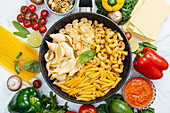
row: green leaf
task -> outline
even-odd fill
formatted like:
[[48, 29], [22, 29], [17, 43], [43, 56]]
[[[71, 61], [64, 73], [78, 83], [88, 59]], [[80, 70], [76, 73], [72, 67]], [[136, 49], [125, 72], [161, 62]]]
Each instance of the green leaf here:
[[95, 109], [97, 109], [97, 113], [106, 113], [107, 109], [106, 108], [106, 104], [101, 104]]
[[31, 33], [19, 23], [15, 21], [12, 21], [12, 23], [17, 30], [24, 33], [28, 35], [29, 34]]
[[14, 66], [15, 70], [17, 74], [17, 76], [20, 72], [20, 68], [18, 62], [16, 62]]
[[19, 62], [19, 61], [27, 59], [28, 58], [20, 58], [16, 60], [13, 61], [15, 62]]
[[13, 32], [13, 34], [23, 38], [27, 38], [27, 35], [29, 35], [23, 32]]
[[19, 53], [16, 58], [16, 59], [20, 59], [19, 58], [22, 54], [22, 52], [19, 52]]
[[54, 110], [56, 108], [58, 104], [57, 101], [56, 95], [54, 95], [53, 98], [53, 104]]
[[37, 73], [41, 71], [40, 69], [40, 65], [39, 62], [33, 61], [27, 61], [26, 63], [22, 64], [23, 69], [24, 69], [29, 72], [37, 72]]
[[95, 56], [96, 56], [96, 50], [90, 50], [88, 51], [87, 51], [83, 53], [79, 56], [79, 63], [81, 63], [82, 64], [87, 62]]

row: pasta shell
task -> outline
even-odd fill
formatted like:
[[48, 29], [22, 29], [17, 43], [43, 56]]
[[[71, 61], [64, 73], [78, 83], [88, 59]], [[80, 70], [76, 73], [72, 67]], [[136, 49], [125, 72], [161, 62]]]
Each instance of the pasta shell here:
[[72, 46], [72, 38], [71, 40], [70, 36], [66, 35], [65, 36], [69, 41]]
[[77, 19], [72, 22], [73, 26], [73, 28], [78, 29], [78, 21], [80, 20]]
[[71, 76], [78, 71], [79, 71], [82, 65], [82, 64], [79, 63], [79, 57], [76, 58], [76, 63], [74, 68], [70, 71], [69, 76]]
[[83, 23], [80, 27], [81, 32], [84, 33], [89, 30], [91, 26], [89, 25], [91, 24], [86, 23], [84, 25]]
[[58, 47], [57, 47], [55, 52], [57, 60], [57, 64], [58, 63], [61, 61], [65, 54], [65, 51], [61, 45], [61, 43], [59, 41]]
[[65, 26], [66, 32], [70, 32], [72, 29], [72, 24], [68, 24]]
[[60, 33], [64, 35], [66, 32], [67, 31], [63, 28], [64, 29], [60, 29], [59, 32]]
[[55, 78], [60, 81], [64, 81], [66, 79], [67, 75], [66, 73], [60, 75], [56, 73], [57, 74], [52, 74], [51, 78], [52, 77]]
[[77, 62], [73, 59], [69, 60], [67, 62], [63, 63], [62, 67], [59, 69], [59, 73], [57, 74], [61, 75], [61, 74], [70, 72], [74, 67], [76, 63]]
[[84, 45], [83, 49], [81, 51], [82, 53], [86, 51], [90, 50], [90, 45]]
[[44, 57], [46, 61], [47, 62], [48, 62], [54, 59], [55, 57], [54, 52], [52, 50], [48, 50], [46, 54], [45, 53]]
[[47, 63], [46, 64], [46, 68], [48, 72], [48, 78], [50, 76], [52, 71], [56, 69], [54, 67], [50, 67], [51, 61]]
[[67, 57], [70, 58], [75, 59], [73, 48], [72, 48], [65, 42], [63, 42], [61, 43], [65, 51]]
[[62, 41], [67, 41], [67, 38], [64, 37], [66, 36], [60, 33], [56, 33], [58, 34], [50, 34], [50, 37], [53, 38], [53, 43], [64, 42]]
[[92, 39], [91, 37], [83, 35], [81, 35], [82, 40], [86, 43], [91, 43]]
[[55, 51], [58, 46], [58, 44], [49, 42], [50, 41], [46, 41], [47, 44], [50, 50]]

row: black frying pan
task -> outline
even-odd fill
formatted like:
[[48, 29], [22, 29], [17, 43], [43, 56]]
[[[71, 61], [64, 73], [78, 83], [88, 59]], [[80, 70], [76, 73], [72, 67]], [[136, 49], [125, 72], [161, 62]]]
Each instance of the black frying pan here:
[[[90, 104], [99, 102], [104, 100], [108, 98], [118, 91], [123, 85], [128, 77], [131, 67], [131, 59], [132, 61], [131, 54], [131, 50], [127, 39], [125, 35], [122, 30], [118, 27], [118, 25], [108, 18], [102, 15], [95, 13], [90, 13], [84, 12], [82, 13], [74, 13], [64, 17], [53, 24], [47, 32], [45, 36], [44, 37], [40, 50], [40, 55], [39, 55], [42, 74], [46, 82], [51, 89], [57, 94], [61, 97], [67, 100], [75, 103], [84, 104]], [[45, 41], [46, 40], [52, 42], [52, 39], [48, 36], [53, 33], [58, 33], [61, 28], [64, 28], [65, 25], [69, 23], [72, 23], [73, 20], [77, 19], [81, 20], [80, 19], [84, 17], [85, 17], [88, 19], [93, 21], [96, 20], [100, 23], [104, 23], [104, 27], [105, 26], [109, 28], [112, 28], [112, 30], [117, 30], [121, 35], [124, 39], [125, 45], [125, 50], [128, 51], [128, 55], [124, 61], [123, 60], [124, 66], [123, 73], [119, 74], [122, 79], [117, 86], [113, 89], [108, 92], [105, 96], [97, 98], [88, 102], [81, 101], [75, 100], [77, 99], [73, 97], [68, 95], [67, 93], [63, 92], [60, 88], [53, 84], [53, 81], [51, 81], [47, 74], [48, 73], [46, 69], [46, 62], [44, 58], [45, 53], [49, 50], [49, 49]], [[82, 0], [85, 1], [87, 0]]]

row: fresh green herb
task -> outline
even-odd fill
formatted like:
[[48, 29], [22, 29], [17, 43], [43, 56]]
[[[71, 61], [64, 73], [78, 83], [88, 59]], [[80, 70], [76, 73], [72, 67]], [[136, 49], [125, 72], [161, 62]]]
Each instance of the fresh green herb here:
[[150, 108], [150, 107], [147, 109], [139, 110], [138, 113], [155, 113], [154, 108]]
[[19, 52], [19, 53], [16, 58], [19, 59], [20, 56], [22, 56], [22, 52]]
[[22, 64], [22, 68], [29, 72], [40, 72], [41, 70], [40, 71], [40, 66], [39, 62], [33, 61], [28, 61]]
[[120, 23], [118, 24], [121, 25], [122, 25], [126, 23], [131, 17], [130, 15], [136, 4], [137, 4], [138, 0], [125, 0], [124, 6], [122, 7], [120, 11], [122, 14], [122, 19]]
[[46, 95], [42, 95], [42, 106], [41, 113], [65, 113], [65, 112], [69, 110], [66, 108], [68, 108], [67, 103], [67, 101], [64, 106], [60, 105], [58, 105], [56, 97], [57, 96], [52, 94], [54, 93], [50, 92], [49, 96], [50, 94], [50, 98], [45, 96]]
[[87, 62], [91, 59], [96, 55], [96, 50], [89, 50], [85, 52], [80, 55], [79, 59], [79, 63], [83, 64], [83, 63]]
[[[40, 72], [40, 67], [39, 62], [33, 61], [28, 61], [22, 64], [22, 68], [29, 72]], [[16, 60], [14, 60], [15, 64], [14, 67], [17, 74], [17, 76], [20, 72], [19, 62], [22, 60], [28, 59], [26, 58], [20, 58], [21, 55], [22, 57], [22, 52], [19, 52], [19, 53], [16, 58]]]
[[141, 51], [142, 51], [144, 47], [149, 47], [155, 50], [156, 51], [157, 51], [157, 47], [154, 45], [148, 42], [142, 42], [144, 43], [139, 43], [139, 49], [138, 50], [134, 52], [136, 54]]
[[17, 74], [17, 76], [20, 72], [20, 68], [18, 62], [16, 62], [14, 66], [15, 70]]
[[14, 34], [21, 37], [26, 38], [27, 35], [31, 33], [19, 23], [15, 21], [12, 21], [12, 23], [14, 26], [19, 32], [14, 32]]
[[16, 60], [13, 61], [15, 62], [19, 62], [19, 61], [27, 59], [28, 58], [20, 58]]
[[27, 38], [27, 34], [23, 32], [13, 32], [13, 34], [23, 38]]
[[97, 109], [97, 113], [106, 113], [107, 112], [106, 105], [107, 104], [101, 104], [95, 109]]
[[97, 7], [97, 13], [107, 16], [107, 15], [109, 12], [103, 8], [102, 4], [102, 0], [95, 0], [95, 3]]
[[15, 64], [14, 63], [14, 68], [17, 74], [17, 76], [20, 72], [19, 61], [21, 61], [23, 59], [18, 57], [22, 56], [22, 52], [19, 52], [19, 53], [16, 58], [18, 60], [14, 60]]

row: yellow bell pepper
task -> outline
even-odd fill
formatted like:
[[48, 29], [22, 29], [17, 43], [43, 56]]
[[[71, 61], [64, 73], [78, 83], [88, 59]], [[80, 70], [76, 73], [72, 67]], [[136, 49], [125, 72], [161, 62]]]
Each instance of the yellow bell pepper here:
[[102, 0], [102, 4], [105, 10], [106, 9], [108, 11], [117, 11], [121, 9], [123, 7], [125, 0]]

